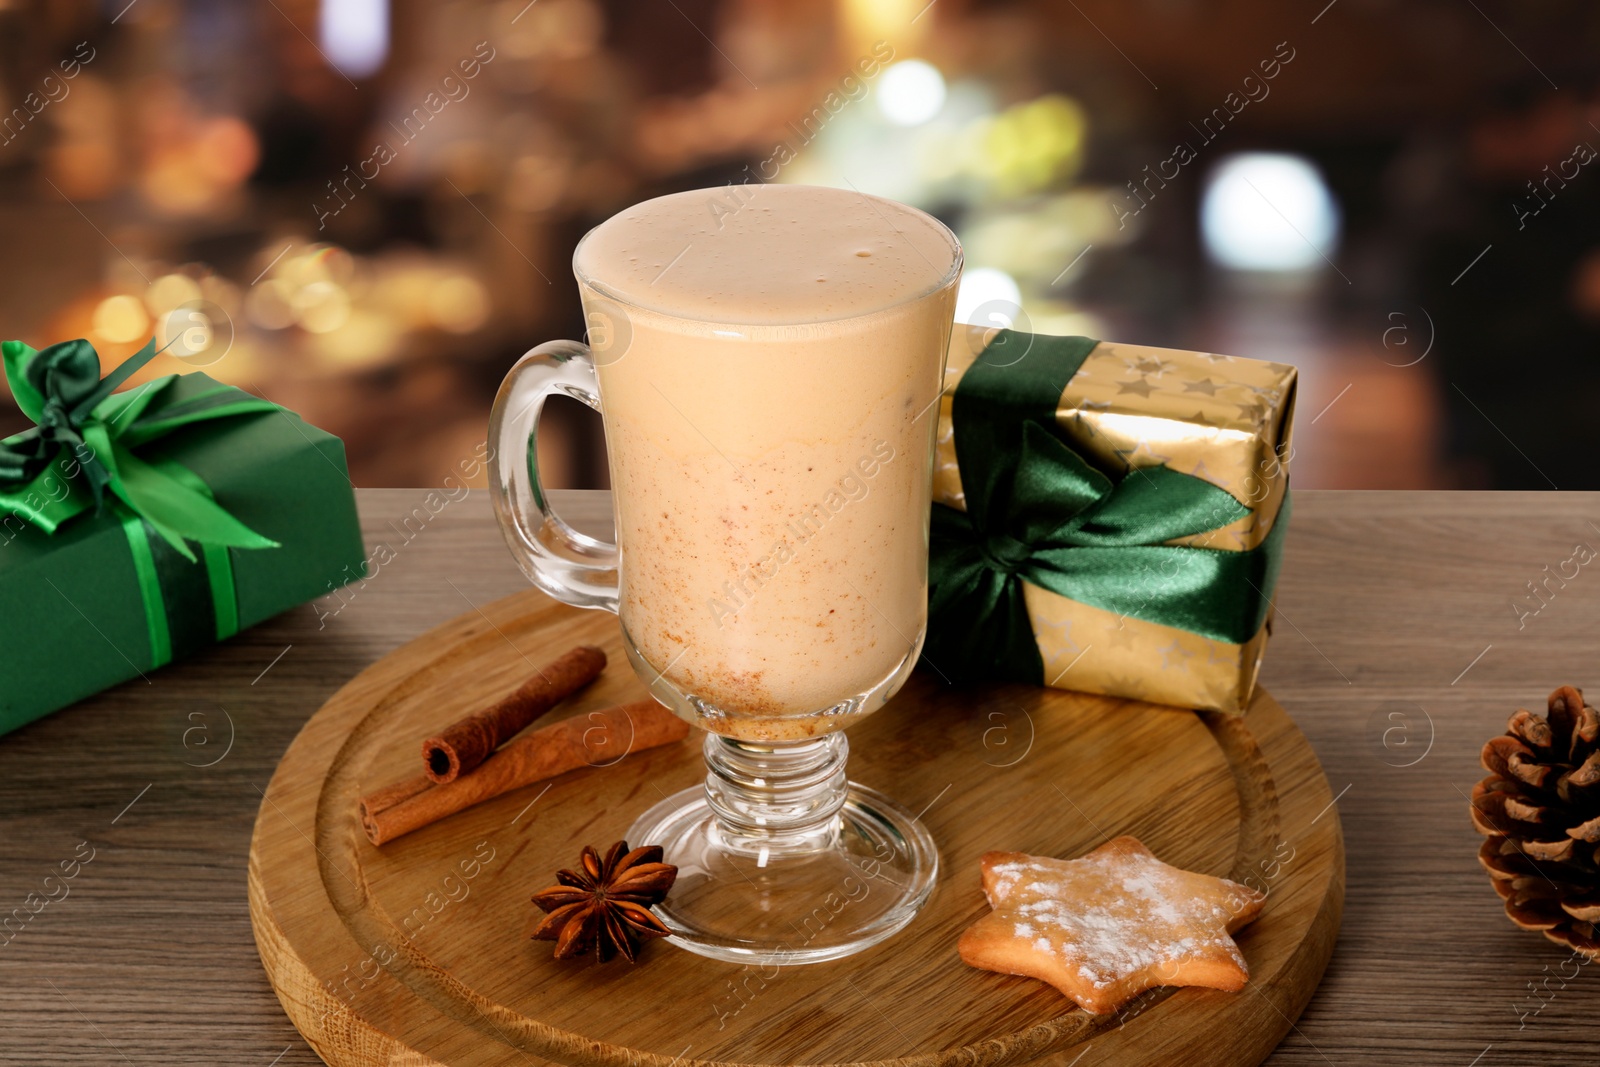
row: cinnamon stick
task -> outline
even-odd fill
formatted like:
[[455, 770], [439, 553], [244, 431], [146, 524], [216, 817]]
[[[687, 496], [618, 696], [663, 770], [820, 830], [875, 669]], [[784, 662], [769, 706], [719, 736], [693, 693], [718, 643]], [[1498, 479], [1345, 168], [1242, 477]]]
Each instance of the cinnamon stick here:
[[580, 645], [544, 667], [534, 677], [489, 709], [461, 719], [422, 743], [424, 773], [433, 783], [446, 784], [478, 766], [503, 743], [521, 731], [556, 704], [595, 679], [606, 665], [606, 655], [600, 648]]
[[584, 766], [608, 766], [627, 754], [680, 741], [689, 734], [689, 725], [653, 700], [648, 699], [576, 716], [547, 726], [503, 745], [474, 770], [440, 786], [418, 776], [385, 788], [361, 799], [362, 825], [371, 843], [380, 845], [507, 792]]
[[428, 790], [434, 785], [425, 774], [419, 774], [376, 791], [361, 800], [363, 813], [369, 809], [377, 811], [385, 810]]

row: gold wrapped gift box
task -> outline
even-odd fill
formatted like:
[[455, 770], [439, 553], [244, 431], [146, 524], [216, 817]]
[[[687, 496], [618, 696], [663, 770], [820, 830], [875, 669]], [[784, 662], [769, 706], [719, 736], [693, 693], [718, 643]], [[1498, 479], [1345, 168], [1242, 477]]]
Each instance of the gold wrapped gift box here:
[[[1100, 341], [1058, 398], [1056, 420], [1063, 437], [1085, 459], [1116, 480], [1139, 467], [1162, 465], [1207, 480], [1252, 509], [1248, 516], [1211, 532], [1167, 542], [1236, 551], [1255, 549], [1273, 529], [1286, 498], [1297, 371], [1288, 365], [1229, 356]], [[1243, 645], [1226, 642], [1091, 606], [1026, 583], [1023, 594], [1049, 686], [1207, 710], [1241, 713], [1253, 693], [1272, 618]], [[957, 325], [951, 340], [940, 417], [933, 496], [936, 503], [965, 510], [951, 419], [955, 385], [996, 333], [992, 328]]]

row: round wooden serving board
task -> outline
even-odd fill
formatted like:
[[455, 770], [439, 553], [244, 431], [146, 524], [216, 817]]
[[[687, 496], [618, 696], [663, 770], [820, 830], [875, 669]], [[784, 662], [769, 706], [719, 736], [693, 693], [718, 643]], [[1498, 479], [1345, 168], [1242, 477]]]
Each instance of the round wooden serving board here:
[[[418, 771], [420, 738], [522, 683], [537, 665], [581, 642], [605, 647], [612, 662], [600, 680], [569, 703], [576, 713], [644, 696], [624, 659], [615, 617], [563, 607], [530, 590], [453, 621], [380, 660], [344, 687], [305, 725], [273, 777], [258, 815], [249, 862], [249, 905], [260, 956], [287, 1014], [330, 1065], [686, 1067], [871, 1064], [875, 1067], [989, 1067], [1033, 1063], [1068, 1066], [1089, 1050], [1094, 1064], [1256, 1065], [1276, 1046], [1312, 995], [1334, 948], [1343, 900], [1343, 847], [1337, 808], [1312, 748], [1281, 707], [1261, 691], [1243, 718], [1226, 718], [1015, 684], [951, 690], [919, 671], [888, 707], [851, 730], [851, 777], [924, 813], [941, 851], [941, 870], [933, 898], [908, 928], [871, 950], [831, 963], [764, 969], [715, 962], [659, 942], [646, 947], [638, 964], [553, 960], [550, 944], [527, 939], [536, 910], [528, 900], [589, 843], [605, 848], [648, 806], [704, 777], [698, 737], [517, 791], [377, 849], [362, 835], [358, 796]], [[1252, 973], [1244, 992], [1151, 990], [1115, 1016], [1088, 1016], [1043, 982], [970, 969], [955, 953], [960, 931], [989, 910], [979, 886], [979, 855], [993, 848], [1072, 858], [1121, 833], [1137, 835], [1165, 861], [1267, 890], [1263, 914], [1237, 936]]]

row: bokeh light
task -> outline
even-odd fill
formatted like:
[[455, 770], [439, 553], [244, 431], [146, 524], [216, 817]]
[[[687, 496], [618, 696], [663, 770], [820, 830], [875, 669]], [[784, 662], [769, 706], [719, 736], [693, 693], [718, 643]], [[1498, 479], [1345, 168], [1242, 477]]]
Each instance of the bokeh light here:
[[150, 318], [143, 303], [136, 297], [124, 293], [105, 298], [95, 308], [91, 319], [93, 332], [101, 338], [114, 343], [129, 343], [140, 340], [149, 333]]
[[318, 30], [322, 49], [333, 66], [348, 78], [365, 78], [375, 73], [383, 66], [389, 51], [389, 0], [321, 0]]
[[145, 296], [145, 303], [152, 316], [159, 318], [180, 305], [202, 299], [201, 285], [193, 278], [181, 273], [170, 273], [157, 278], [149, 287]]
[[1005, 271], [987, 266], [965, 270], [958, 289], [955, 317], [956, 322], [980, 325], [995, 325], [993, 313], [1002, 306], [1011, 309], [1010, 313], [1013, 317], [1022, 305], [1022, 293], [1017, 281]]
[[311, 282], [297, 290], [291, 299], [296, 321], [302, 328], [313, 333], [328, 333], [344, 325], [350, 317], [350, 297], [345, 289], [331, 281], [319, 280]]
[[483, 286], [473, 278], [463, 275], [449, 275], [430, 288], [428, 306], [433, 321], [439, 328], [452, 333], [470, 333], [482, 326], [490, 311], [488, 296]]
[[907, 127], [921, 125], [938, 115], [944, 104], [946, 96], [945, 80], [936, 67], [922, 60], [910, 59], [895, 63], [882, 72], [876, 94], [877, 105], [884, 117], [894, 124]]
[[1207, 254], [1220, 266], [1238, 270], [1273, 271], [1299, 271], [1322, 266], [1333, 252], [1339, 229], [1339, 209], [1319, 170], [1302, 156], [1277, 153], [1242, 153], [1223, 159], [1209, 176], [1202, 201], [1201, 223]]
[[296, 320], [296, 312], [293, 305], [294, 289], [282, 279], [270, 278], [258, 282], [251, 287], [245, 301], [246, 314], [253, 324], [267, 330], [281, 330], [293, 325]]

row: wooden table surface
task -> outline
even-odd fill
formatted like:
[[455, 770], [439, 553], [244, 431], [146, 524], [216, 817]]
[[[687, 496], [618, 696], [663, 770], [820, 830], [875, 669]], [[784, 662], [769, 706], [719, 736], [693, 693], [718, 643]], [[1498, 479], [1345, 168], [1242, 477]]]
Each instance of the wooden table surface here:
[[[1556, 684], [1600, 685], [1600, 572], [1549, 580], [1542, 608], [1527, 586], [1563, 569], [1578, 544], [1600, 547], [1600, 496], [1573, 494], [1298, 492], [1264, 682], [1308, 734], [1330, 777], [1347, 835], [1348, 888], [1342, 937], [1323, 986], [1270, 1064], [1594, 1064], [1599, 1046], [1600, 967], [1575, 967], [1556, 945], [1511, 927], [1479, 865], [1465, 797], [1480, 775], [1477, 752], [1518, 704], [1538, 708]], [[366, 584], [283, 615], [212, 650], [0, 738], [0, 915], [20, 906], [64, 860], [89, 856], [64, 898], [52, 901], [0, 947], [0, 1064], [213, 1064], [295, 1067], [319, 1062], [284, 1017], [257, 959], [246, 908], [246, 855], [262, 789], [299, 726], [352, 674], [417, 633], [525, 585], [503, 546], [482, 491], [453, 500], [424, 490], [367, 490], [359, 494], [367, 544], [390, 549]], [[605, 494], [558, 494], [558, 504], [579, 527], [609, 523]]]

